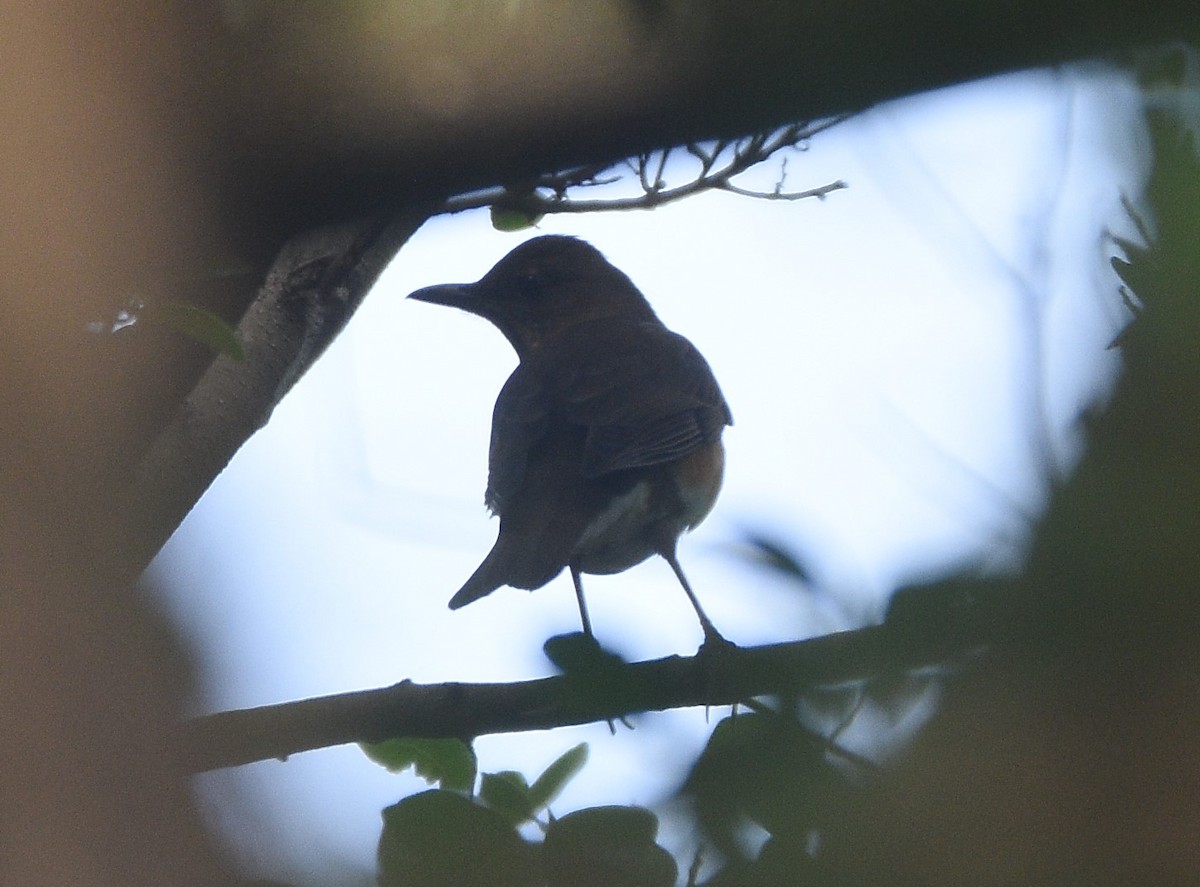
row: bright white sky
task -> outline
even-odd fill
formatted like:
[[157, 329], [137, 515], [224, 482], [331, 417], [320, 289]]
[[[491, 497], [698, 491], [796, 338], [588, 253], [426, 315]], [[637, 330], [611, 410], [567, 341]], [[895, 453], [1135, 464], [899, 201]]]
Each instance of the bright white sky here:
[[[401, 298], [427, 283], [475, 280], [521, 240], [542, 233], [572, 233], [591, 241], [640, 286], [667, 325], [691, 338], [711, 363], [733, 410], [725, 490], [709, 520], [681, 543], [680, 558], [713, 621], [742, 645], [804, 637], [878, 621], [895, 586], [972, 563], [999, 569], [1017, 562], [1048, 473], [1065, 469], [1077, 450], [1073, 419], [1110, 384], [1118, 358], [1104, 347], [1126, 320], [1108, 262], [1107, 230], [1133, 235], [1119, 198], [1137, 193], [1143, 142], [1135, 90], [1112, 72], [1019, 74], [883, 106], [822, 135], [788, 162], [788, 188], [801, 189], [844, 178], [851, 187], [822, 202], [770, 203], [715, 193], [650, 212], [552, 217], [522, 235], [495, 233], [482, 213], [433, 220], [411, 240], [343, 335], [215, 484], [155, 563], [185, 624], [205, 648], [213, 708], [241, 707], [412, 680], [505, 681], [550, 673], [540, 650], [545, 637], [579, 628], [567, 576], [533, 594], [507, 589], [453, 614], [444, 603], [488, 551], [497, 530], [482, 505], [491, 404], [516, 359], [500, 334], [477, 317]], [[333, 859], [370, 867], [382, 808], [424, 784], [378, 770], [351, 747], [210, 775], [201, 786], [255, 824], [223, 814], [256, 858], [280, 854], [302, 868]], [[592, 760], [555, 809], [602, 803], [654, 803], [669, 794], [705, 738], [704, 712], [676, 712], [640, 719], [634, 732], [596, 727], [479, 741], [482, 769], [519, 769], [531, 776], [577, 741], [591, 742]], [[619, 576], [584, 579], [599, 639], [632, 658], [692, 653], [702, 638], [668, 566], [653, 560]], [[741, 532], [764, 530], [801, 553], [816, 582], [801, 590], [740, 558]], [[759, 187], [773, 187], [780, 167], [769, 163]], [[859, 733], [878, 738], [875, 722]]]

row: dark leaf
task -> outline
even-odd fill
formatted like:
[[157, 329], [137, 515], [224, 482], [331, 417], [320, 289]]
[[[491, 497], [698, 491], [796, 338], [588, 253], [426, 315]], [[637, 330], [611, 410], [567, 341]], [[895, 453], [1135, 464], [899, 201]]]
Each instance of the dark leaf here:
[[744, 540], [751, 550], [750, 556], [752, 560], [805, 585], [811, 584], [811, 577], [809, 572], [801, 561], [800, 556], [777, 540], [753, 530], [747, 530], [743, 532]]
[[563, 672], [596, 672], [622, 665], [624, 661], [620, 656], [601, 647], [594, 637], [580, 632], [554, 636], [546, 640], [543, 646], [543, 650], [548, 659]]
[[513, 825], [519, 825], [532, 819], [537, 809], [531, 800], [528, 785], [523, 775], [514, 771], [502, 771], [497, 773], [484, 773], [481, 779], [480, 798], [485, 805], [502, 816]]
[[384, 827], [378, 847], [379, 887], [523, 887], [538, 881], [537, 848], [526, 843], [503, 817], [457, 793], [431, 789], [383, 810]]
[[644, 808], [611, 806], [580, 810], [552, 822], [547, 832], [545, 843], [547, 882], [552, 887], [656, 887], [673, 887], [678, 869], [671, 855], [655, 843], [658, 823], [654, 814]]
[[740, 835], [748, 819], [775, 835], [799, 837], [818, 827], [831, 790], [842, 785], [843, 778], [826, 760], [824, 741], [779, 714], [757, 713], [728, 717], [717, 725], [706, 747], [689, 775], [683, 791], [694, 801], [697, 818], [710, 839], [725, 855], [736, 858], [742, 853]]

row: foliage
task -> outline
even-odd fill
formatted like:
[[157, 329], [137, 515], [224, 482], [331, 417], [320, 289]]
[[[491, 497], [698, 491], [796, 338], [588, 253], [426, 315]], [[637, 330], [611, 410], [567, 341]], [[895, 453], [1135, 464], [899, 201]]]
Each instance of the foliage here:
[[[1128, 790], [1161, 792], [1183, 772], [1159, 728], [1181, 717], [1169, 693], [1195, 684], [1188, 668], [1165, 670], [1158, 657], [1194, 664], [1194, 605], [1185, 589], [1194, 588], [1197, 476], [1191, 450], [1200, 382], [1200, 251], [1200, 167], [1193, 137], [1162, 115], [1151, 115], [1156, 164], [1148, 189], [1147, 242], [1119, 241], [1125, 257], [1113, 261], [1136, 317], [1120, 341], [1128, 370], [1108, 415], [1090, 421], [1094, 445], [1076, 477], [1059, 490], [1024, 575], [995, 582], [960, 577], [898, 592], [888, 613], [888, 625], [910, 643], [953, 632], [992, 638], [988, 647], [953, 664], [944, 711], [906, 757], [881, 770], [840, 750], [833, 731], [813, 728], [806, 699], [751, 700], [751, 711], [721, 720], [680, 791], [708, 847], [707, 887], [869, 884], [1063, 882], [1119, 883], [1105, 865], [1157, 874], [1188, 872], [1160, 814], [1115, 802]], [[559, 761], [531, 785], [516, 773], [485, 774], [478, 797], [427, 792], [389, 808], [380, 852], [382, 883], [675, 884], [675, 865], [655, 842], [656, 816], [641, 808], [600, 808], [546, 821], [541, 844], [524, 841], [514, 828], [549, 802], [541, 784], [551, 771], [570, 771], [581, 761]], [[828, 697], [844, 722], [865, 697], [884, 708], [913, 689], [904, 673], [882, 672], [856, 689]], [[778, 542], [753, 538], [757, 557], [802, 582], [804, 569]], [[1144, 837], [1129, 853], [1094, 844], [1114, 817]], [[1114, 766], [1135, 748], [1162, 754], [1127, 776]], [[554, 651], [570, 673], [589, 675], [588, 657], [570, 647]], [[599, 693], [612, 663], [591, 669]], [[689, 885], [701, 882], [698, 864], [688, 875]], [[1158, 883], [1186, 882], [1166, 875]]]
[[361, 745], [364, 751], [370, 759], [392, 772], [401, 772], [411, 767], [418, 776], [432, 783], [438, 783], [448, 789], [466, 792], [471, 790], [475, 782], [477, 770], [477, 762], [473, 748], [468, 744], [452, 739], [424, 739], [394, 738], [378, 743]]
[[[531, 783], [514, 770], [482, 774], [477, 795], [461, 783], [463, 761], [475, 762], [471, 747], [455, 740], [393, 740], [368, 749], [368, 755], [393, 770], [412, 765], [421, 776], [442, 786], [404, 799], [383, 811], [384, 826], [379, 845], [379, 883], [385, 887], [428, 885], [586, 885], [669, 887], [675, 883], [676, 869], [671, 855], [655, 843], [659, 820], [652, 812], [638, 807], [601, 807], [576, 811], [560, 819], [536, 820], [587, 760], [587, 746], [581, 743], [564, 753]], [[528, 823], [535, 823], [544, 836], [541, 842], [526, 840], [518, 829]]]
[[159, 304], [147, 304], [146, 311], [149, 320], [157, 320], [194, 341], [206, 346], [216, 354], [223, 355], [240, 362], [245, 360], [245, 350], [234, 328], [215, 313], [197, 305], [179, 301], [167, 300]]

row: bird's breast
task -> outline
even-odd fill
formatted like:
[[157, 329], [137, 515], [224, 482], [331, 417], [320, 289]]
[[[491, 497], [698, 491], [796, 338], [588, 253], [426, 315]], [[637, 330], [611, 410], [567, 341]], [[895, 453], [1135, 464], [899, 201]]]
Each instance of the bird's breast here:
[[725, 461], [724, 444], [719, 439], [694, 451], [672, 465], [675, 480], [684, 509], [685, 528], [690, 530], [703, 521], [714, 505], [722, 485]]

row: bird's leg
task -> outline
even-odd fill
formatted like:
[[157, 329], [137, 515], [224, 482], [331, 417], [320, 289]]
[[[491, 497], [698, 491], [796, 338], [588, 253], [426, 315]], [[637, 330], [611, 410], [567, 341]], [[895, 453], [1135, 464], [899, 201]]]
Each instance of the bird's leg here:
[[[595, 648], [596, 658], [592, 661], [592, 666], [611, 667], [613, 656], [602, 651], [594, 636], [583, 592], [580, 571], [572, 564], [570, 570], [578, 604], [582, 624], [586, 638]], [[615, 721], [611, 718], [606, 719], [611, 734], [616, 735]], [[628, 728], [632, 729], [631, 725], [621, 716], [620, 722]]]
[[696, 613], [705, 636], [704, 647], [712, 647], [717, 648], [735, 646], [723, 637], [705, 613], [684, 574], [676, 556], [673, 545], [663, 550], [661, 554], [671, 567], [680, 583]]
[[569, 567], [575, 591], [583, 629], [586, 636], [594, 642], [595, 640], [583, 592], [580, 572], [573, 564]]

